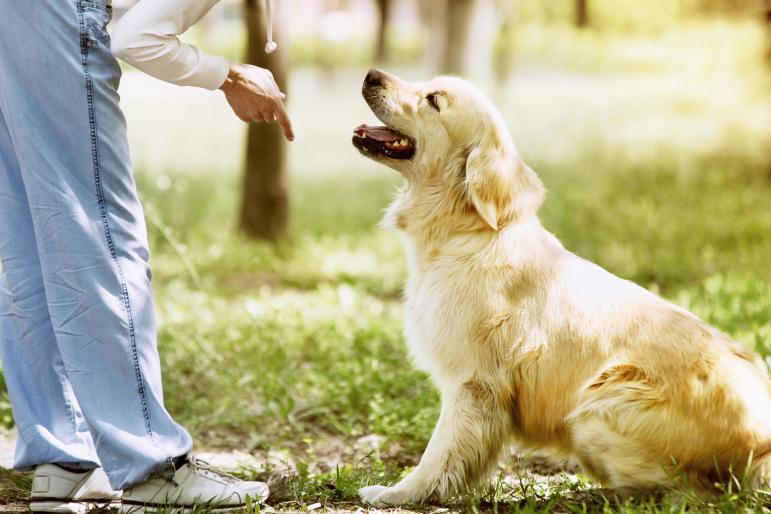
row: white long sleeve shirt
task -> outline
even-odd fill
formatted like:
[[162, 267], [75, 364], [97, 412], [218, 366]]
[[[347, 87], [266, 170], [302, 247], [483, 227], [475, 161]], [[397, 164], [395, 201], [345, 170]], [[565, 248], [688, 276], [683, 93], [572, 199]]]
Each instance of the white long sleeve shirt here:
[[229, 61], [223, 57], [216, 57], [205, 53], [195, 46], [180, 41], [177, 36], [182, 34], [201, 19], [220, 0], [141, 0], [123, 15], [114, 28], [111, 38], [111, 50], [114, 55], [138, 69], [154, 77], [177, 85], [196, 86], [211, 90], [218, 89], [224, 82], [229, 72]]

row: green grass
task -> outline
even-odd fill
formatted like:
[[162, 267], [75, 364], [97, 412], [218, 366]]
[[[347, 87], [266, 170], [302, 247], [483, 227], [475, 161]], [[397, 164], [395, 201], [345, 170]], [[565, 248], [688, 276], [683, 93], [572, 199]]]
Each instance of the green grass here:
[[[363, 485], [394, 482], [411, 468], [430, 437], [439, 412], [439, 399], [426, 376], [412, 369], [401, 334], [402, 309], [399, 298], [406, 271], [400, 238], [376, 227], [401, 178], [364, 160], [347, 143], [351, 127], [373, 120], [356, 93], [364, 73], [357, 70], [329, 75], [303, 70], [294, 73], [289, 106], [300, 135], [291, 148], [292, 230], [277, 246], [246, 240], [235, 231], [240, 182], [231, 157], [240, 151], [239, 127], [223, 117], [213, 132], [183, 112], [159, 132], [149, 112], [155, 108], [152, 98], [139, 100], [124, 90], [140, 193], [147, 212], [166, 403], [172, 415], [192, 432], [199, 448], [237, 448], [265, 461], [268, 469], [244, 469], [245, 475], [262, 477], [281, 462], [300, 471], [290, 482], [290, 497], [271, 503], [280, 510], [301, 510], [319, 501], [326, 511], [359, 507], [356, 490]], [[768, 77], [759, 65], [763, 34], [756, 26], [739, 21], [656, 29], [653, 35], [582, 34], [564, 27], [524, 25], [518, 37], [517, 71], [496, 100], [524, 159], [538, 171], [549, 192], [540, 217], [570, 250], [689, 309], [771, 361], [771, 98]], [[520, 461], [509, 461], [490, 484], [442, 505], [465, 512], [770, 512], [769, 495], [732, 489], [703, 501], [683, 489], [623, 499], [589, 489], [584, 478], [557, 478], [548, 488], [520, 470]], [[0, 424], [12, 424], [7, 396], [0, 396]], [[201, 153], [201, 134], [217, 143], [211, 157]], [[174, 156], [152, 160], [166, 146]], [[421, 71], [405, 70], [409, 78], [426, 78]], [[433, 513], [436, 505], [409, 508]]]
[[[295, 215], [298, 235], [274, 248], [264, 244], [248, 242], [218, 225], [233, 214], [226, 198], [235, 194], [236, 184], [221, 188], [223, 197], [206, 193], [192, 201], [180, 197], [195, 194], [196, 186], [181, 194], [172, 187], [163, 193], [140, 180], [145, 204], [174, 210], [193, 231], [172, 231], [189, 249], [182, 255], [176, 252], [166, 236], [167, 226], [150, 224], [150, 237], [157, 254], [165, 252], [163, 261], [154, 263], [159, 327], [159, 342], [164, 366], [167, 406], [183, 423], [210, 444], [234, 444], [271, 445], [318, 434], [337, 434], [353, 438], [375, 433], [403, 443], [408, 451], [420, 451], [430, 435], [437, 412], [438, 399], [423, 375], [411, 370], [401, 338], [401, 308], [397, 297], [405, 274], [399, 239], [375, 229], [380, 208], [388, 201], [391, 183], [380, 180], [328, 180], [322, 185], [307, 181], [295, 185], [295, 195], [303, 200]], [[348, 207], [335, 212], [325, 196], [336, 189], [352, 199]], [[201, 277], [198, 290], [181, 257], [192, 263]], [[201, 193], [218, 189], [209, 179], [199, 179]], [[325, 213], [321, 224], [309, 222]], [[169, 217], [161, 211], [157, 218]], [[209, 227], [195, 229], [197, 223]]]
[[[441, 512], [445, 510], [476, 514], [480, 512], [535, 513], [569, 512], [578, 513], [664, 513], [698, 512], [711, 513], [738, 512], [768, 512], [771, 508], [771, 496], [765, 493], [743, 490], [745, 477], [742, 473], [737, 473], [726, 487], [708, 499], [698, 497], [688, 486], [675, 488], [665, 487], [654, 493], [621, 497], [611, 491], [592, 488], [587, 477], [580, 475], [571, 476], [560, 474], [552, 476], [550, 481], [536, 481], [531, 474], [515, 473], [505, 477], [500, 475], [484, 486], [443, 502], [432, 501], [404, 506], [397, 511], [428, 512]], [[268, 502], [281, 510], [305, 510], [311, 502], [322, 504], [325, 510], [350, 509], [362, 506], [355, 493], [359, 488], [374, 483], [393, 484], [401, 477], [393, 468], [378, 464], [364, 472], [349, 466], [331, 473], [312, 476], [301, 476], [293, 480], [290, 498], [280, 502]], [[514, 460], [510, 465], [511, 469], [518, 469], [524, 463]]]

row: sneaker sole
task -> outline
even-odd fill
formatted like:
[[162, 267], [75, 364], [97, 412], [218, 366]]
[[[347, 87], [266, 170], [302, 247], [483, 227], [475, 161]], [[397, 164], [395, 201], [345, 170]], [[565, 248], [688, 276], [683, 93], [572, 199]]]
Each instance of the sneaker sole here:
[[120, 506], [120, 500], [116, 501], [94, 501], [72, 502], [57, 500], [52, 500], [38, 501], [32, 500], [30, 503], [30, 511], [36, 513], [67, 514], [83, 514], [88, 510], [92, 508], [116, 508]]
[[[176, 513], [188, 513], [201, 508], [204, 504], [194, 505], [178, 505], [166, 503], [160, 504], [153, 504], [128, 502], [122, 502], [119, 508], [119, 513], [124, 514], [137, 514], [141, 512], [153, 513], [160, 511], [168, 511], [172, 510]], [[228, 512], [246, 509], [246, 504], [239, 504], [237, 505], [231, 505], [215, 506], [205, 509], [211, 512]]]

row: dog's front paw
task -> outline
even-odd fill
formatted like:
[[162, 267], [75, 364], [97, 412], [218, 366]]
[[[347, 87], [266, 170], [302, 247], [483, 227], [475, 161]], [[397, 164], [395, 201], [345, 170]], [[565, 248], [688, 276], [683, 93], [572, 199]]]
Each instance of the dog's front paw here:
[[393, 487], [389, 487], [377, 485], [361, 488], [359, 492], [363, 502], [378, 508], [385, 507], [391, 505], [400, 505], [410, 500], [406, 498], [402, 498], [403, 494]]

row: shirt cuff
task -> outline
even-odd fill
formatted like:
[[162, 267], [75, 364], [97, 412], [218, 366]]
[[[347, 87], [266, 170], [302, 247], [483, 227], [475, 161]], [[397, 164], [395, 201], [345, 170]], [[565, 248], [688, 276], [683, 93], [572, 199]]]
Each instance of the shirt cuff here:
[[230, 66], [227, 58], [214, 56], [204, 53], [202, 65], [194, 84], [190, 84], [210, 90], [215, 90], [220, 88], [224, 83], [228, 75]]

